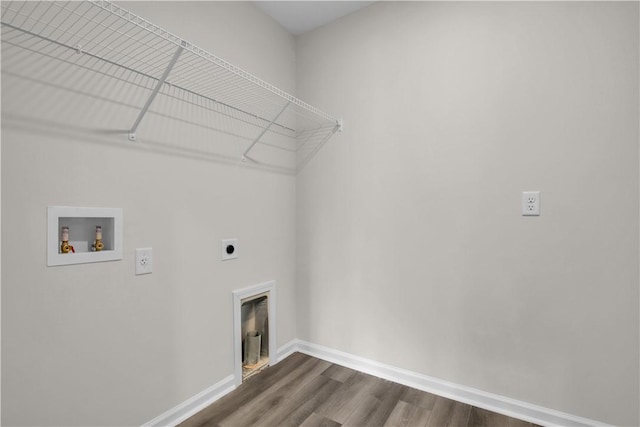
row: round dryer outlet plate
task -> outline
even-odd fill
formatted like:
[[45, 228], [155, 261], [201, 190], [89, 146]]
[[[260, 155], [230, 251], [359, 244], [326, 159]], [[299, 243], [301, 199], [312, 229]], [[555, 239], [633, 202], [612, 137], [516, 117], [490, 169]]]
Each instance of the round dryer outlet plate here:
[[231, 239], [225, 239], [221, 240], [221, 259], [224, 261], [238, 258], [238, 238], [233, 238]]

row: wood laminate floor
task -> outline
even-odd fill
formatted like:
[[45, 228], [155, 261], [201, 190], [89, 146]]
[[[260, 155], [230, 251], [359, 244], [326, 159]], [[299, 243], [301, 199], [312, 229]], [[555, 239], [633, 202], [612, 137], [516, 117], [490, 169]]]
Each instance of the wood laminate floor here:
[[305, 427], [320, 426], [332, 427], [343, 426], [392, 426], [475, 426], [508, 427], [533, 427], [533, 424], [498, 414], [401, 385], [299, 353], [295, 353], [281, 362], [248, 379], [237, 389], [182, 423], [179, 427], [200, 427], [301, 426]]

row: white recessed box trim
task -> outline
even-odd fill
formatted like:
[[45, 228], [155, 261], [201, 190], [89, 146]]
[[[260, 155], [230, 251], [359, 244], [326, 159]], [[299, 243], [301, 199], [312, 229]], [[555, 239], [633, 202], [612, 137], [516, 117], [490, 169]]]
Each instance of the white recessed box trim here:
[[[100, 208], [49, 206], [48, 213], [47, 266], [54, 266], [122, 260], [123, 212], [122, 208]], [[60, 228], [67, 223], [75, 224], [70, 229], [70, 243], [75, 247], [77, 244], [76, 253], [60, 253]], [[105, 243], [105, 249], [97, 252], [90, 251], [95, 235], [95, 225], [102, 225], [103, 239]]]
[[242, 345], [241, 326], [242, 320], [241, 307], [243, 302], [264, 295], [268, 295], [268, 310], [269, 322], [268, 326], [269, 340], [269, 360], [268, 365], [272, 366], [277, 363], [277, 349], [276, 345], [277, 339], [276, 335], [277, 331], [276, 312], [276, 283], [274, 279], [270, 281], [233, 291], [233, 332], [234, 354], [234, 379], [236, 387], [242, 384]]

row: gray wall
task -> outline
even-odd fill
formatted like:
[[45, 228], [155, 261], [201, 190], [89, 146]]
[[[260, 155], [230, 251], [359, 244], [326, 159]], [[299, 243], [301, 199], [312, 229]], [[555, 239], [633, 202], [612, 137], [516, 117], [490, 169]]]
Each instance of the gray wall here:
[[[139, 142], [133, 146], [113, 123], [132, 123], [136, 109], [94, 99], [126, 88], [64, 67], [31, 63], [29, 76], [78, 85], [92, 97], [6, 73], [3, 57], [2, 94], [2, 421], [4, 425], [137, 425], [151, 419], [232, 373], [231, 290], [272, 279], [278, 282], [278, 347], [297, 338], [472, 387], [613, 424], [638, 425], [639, 362], [638, 3], [379, 3], [295, 40], [248, 3], [202, 2], [126, 2], [125, 7], [237, 65], [345, 120], [345, 131], [335, 136], [297, 178], [243, 167], [223, 156], [202, 158], [192, 153], [206, 145], [208, 132], [150, 114], [141, 125]], [[123, 207], [124, 211], [124, 259], [120, 262], [46, 268], [46, 207], [50, 205]], [[520, 191], [542, 190], [542, 217], [520, 217]], [[154, 274], [134, 277], [134, 248], [154, 248]], [[219, 239], [239, 237], [242, 258], [226, 263], [219, 262]], [[190, 113], [161, 104], [157, 107], [187, 117]]]
[[[346, 130], [334, 138], [298, 177], [298, 289], [300, 306], [298, 332], [301, 339], [471, 387], [616, 425], [638, 425], [639, 394], [638, 195], [638, 3], [558, 2], [529, 3], [383, 2], [297, 38], [297, 94], [322, 108], [342, 114]], [[527, 190], [541, 190], [541, 217], [520, 216], [520, 194]]]
[[[199, 148], [204, 136], [219, 144], [219, 136], [150, 114], [143, 120], [135, 145], [112, 123], [134, 123], [135, 109], [3, 73], [2, 78], [2, 247], [2, 279], [2, 425], [140, 425], [232, 374], [232, 290], [275, 279], [278, 287], [278, 346], [296, 337], [294, 308], [295, 178], [190, 155], [180, 148]], [[235, 64], [289, 91], [295, 90], [294, 39], [249, 3], [197, 2], [126, 2], [123, 6]], [[122, 207], [124, 211], [124, 257], [122, 261], [46, 268], [46, 207], [51, 205]], [[63, 65], [23, 62], [21, 72], [66, 84], [106, 96], [127, 88]], [[154, 271], [152, 275], [134, 276], [134, 249], [148, 246], [154, 247]], [[237, 261], [220, 262], [220, 238], [238, 237], [241, 255]], [[172, 155], [160, 151], [157, 141], [172, 143]], [[15, 63], [2, 63], [15, 71]]]

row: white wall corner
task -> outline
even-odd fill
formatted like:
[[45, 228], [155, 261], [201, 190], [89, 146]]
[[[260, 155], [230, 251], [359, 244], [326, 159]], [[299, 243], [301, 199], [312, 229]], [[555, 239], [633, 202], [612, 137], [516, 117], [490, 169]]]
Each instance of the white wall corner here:
[[276, 363], [280, 362], [299, 350], [299, 346], [301, 341], [298, 339], [293, 339], [278, 349]]

